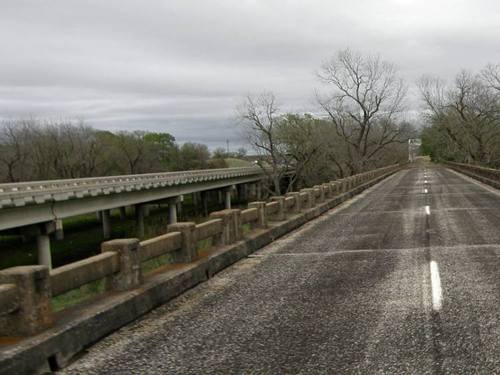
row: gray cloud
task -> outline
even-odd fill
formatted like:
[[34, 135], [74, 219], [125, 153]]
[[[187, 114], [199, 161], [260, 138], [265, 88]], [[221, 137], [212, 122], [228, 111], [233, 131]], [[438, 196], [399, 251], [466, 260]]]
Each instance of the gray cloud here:
[[[242, 141], [235, 117], [235, 107], [247, 93], [273, 89], [285, 110], [316, 111], [313, 94], [318, 84], [313, 71], [337, 49], [348, 47], [366, 53], [378, 54], [397, 64], [410, 84], [423, 73], [435, 73], [449, 79], [462, 68], [478, 70], [488, 62], [500, 62], [500, 24], [498, 20], [500, 5], [494, 1], [441, 0], [319, 1], [236, 1], [230, 0], [103, 1], [63, 0], [41, 1], [2, 0], [0, 4], [0, 116], [80, 117], [96, 127], [114, 130], [147, 129], [169, 131], [179, 140], [205, 142], [213, 147], [224, 144], [227, 137], [235, 145]], [[411, 110], [417, 110], [418, 102], [414, 97], [410, 102]]]

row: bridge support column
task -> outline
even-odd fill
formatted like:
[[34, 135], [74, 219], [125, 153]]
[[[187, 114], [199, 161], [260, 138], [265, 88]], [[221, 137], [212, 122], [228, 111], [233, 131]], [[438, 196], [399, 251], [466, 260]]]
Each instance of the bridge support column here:
[[61, 219], [56, 219], [55, 222], [55, 236], [56, 240], [62, 240], [64, 239], [64, 235], [63, 222]]
[[208, 198], [209, 192], [207, 191], [202, 191], [201, 194], [202, 212], [203, 216], [208, 216]]
[[241, 202], [245, 201], [244, 202], [248, 201], [248, 185], [246, 184], [239, 184], [238, 186], [237, 184], [238, 197], [238, 201]]
[[174, 224], [178, 222], [177, 210], [180, 199], [179, 197], [175, 197], [173, 198], [169, 198], [168, 201], [168, 223], [169, 225]]
[[119, 210], [120, 215], [120, 219], [121, 221], [125, 221], [126, 219], [126, 207], [120, 207]]
[[103, 210], [102, 213], [102, 221], [103, 235], [104, 239], [108, 239], [111, 238], [111, 229], [110, 214], [110, 210]]
[[224, 189], [225, 199], [225, 209], [231, 209], [231, 195], [233, 188], [233, 186], [229, 187]]
[[51, 253], [50, 238], [49, 234], [42, 232], [37, 235], [38, 264], [48, 267], [49, 270], [52, 269]]
[[263, 197], [262, 187], [262, 183], [260, 182], [259, 181], [256, 185], [256, 192], [257, 200], [261, 200]]
[[145, 232], [144, 217], [144, 206], [141, 204], [137, 204], [136, 206], [135, 204], [135, 209], [136, 229], [136, 235], [141, 238], [144, 237]]

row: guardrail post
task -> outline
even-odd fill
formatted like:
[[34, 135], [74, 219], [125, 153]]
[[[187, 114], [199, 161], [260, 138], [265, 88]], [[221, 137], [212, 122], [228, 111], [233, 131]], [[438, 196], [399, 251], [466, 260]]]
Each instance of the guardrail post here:
[[101, 252], [115, 252], [119, 254], [120, 267], [120, 271], [116, 274], [106, 277], [106, 289], [122, 291], [136, 287], [142, 283], [142, 278], [141, 263], [139, 253], [139, 240], [134, 238], [130, 239], [117, 239], [101, 243]]
[[273, 196], [272, 198], [271, 196], [271, 201], [274, 201], [278, 203], [278, 211], [275, 215], [275, 220], [278, 221], [282, 221], [286, 219], [285, 210], [285, 197], [283, 196]]
[[323, 190], [324, 197], [325, 199], [329, 199], [333, 197], [334, 194], [333, 193], [331, 184], [327, 183], [323, 183], [321, 186]]
[[196, 224], [193, 222], [179, 222], [167, 226], [167, 232], [181, 232], [182, 238], [182, 244], [180, 250], [172, 253], [173, 254], [174, 262], [183, 263], [188, 263], [193, 261], [197, 255], [196, 244], [197, 244], [196, 231]]
[[304, 206], [306, 209], [314, 207], [315, 203], [315, 193], [313, 189], [310, 188], [300, 189], [300, 193], [304, 193], [307, 194], [307, 201], [305, 205]]
[[258, 217], [257, 226], [262, 228], [266, 228], [267, 226], [267, 218], [265, 212], [265, 208], [266, 202], [258, 201], [256, 202], [252, 202], [248, 204], [248, 208], [256, 208], [258, 211]]
[[222, 221], [223, 232], [222, 236], [224, 245], [228, 245], [234, 243], [242, 238], [241, 217], [241, 210], [237, 209], [226, 209], [220, 211], [212, 212], [210, 215], [211, 218], [221, 219]]
[[292, 212], [296, 214], [300, 213], [301, 208], [301, 204], [300, 193], [298, 192], [290, 192], [285, 195], [286, 196], [294, 198], [294, 204], [292, 208]]
[[5, 269], [0, 272], [0, 283], [16, 284], [18, 300], [18, 309], [10, 314], [0, 317], [0, 335], [7, 336], [26, 336], [36, 334], [52, 326], [53, 322], [50, 280], [49, 267], [42, 265], [36, 265], [32, 266], [22, 266]]
[[316, 200], [318, 203], [323, 202], [325, 197], [324, 198], [324, 193], [323, 188], [319, 185], [317, 185], [313, 187], [314, 192], [316, 199]]

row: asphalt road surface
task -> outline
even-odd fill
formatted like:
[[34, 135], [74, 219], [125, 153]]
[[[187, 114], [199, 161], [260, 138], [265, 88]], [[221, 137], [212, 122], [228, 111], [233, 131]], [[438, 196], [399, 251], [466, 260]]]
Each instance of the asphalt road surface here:
[[220, 273], [208, 281], [99, 342], [82, 357], [62, 372], [66, 374], [246, 374], [252, 373], [351, 374], [500, 374], [500, 192], [441, 167], [420, 165], [397, 173], [367, 191]]

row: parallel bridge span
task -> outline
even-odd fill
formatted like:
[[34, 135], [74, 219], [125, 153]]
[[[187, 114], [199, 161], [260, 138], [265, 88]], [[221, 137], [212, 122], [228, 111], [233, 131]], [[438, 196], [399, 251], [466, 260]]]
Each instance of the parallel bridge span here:
[[171, 198], [190, 193], [223, 188], [239, 184], [260, 182], [264, 177], [262, 169], [253, 167], [218, 169], [117, 176], [105, 177], [58, 180], [0, 184], [0, 230], [3, 230], [45, 222], [101, 210], [105, 210]]

